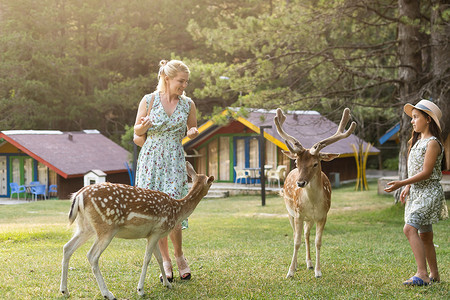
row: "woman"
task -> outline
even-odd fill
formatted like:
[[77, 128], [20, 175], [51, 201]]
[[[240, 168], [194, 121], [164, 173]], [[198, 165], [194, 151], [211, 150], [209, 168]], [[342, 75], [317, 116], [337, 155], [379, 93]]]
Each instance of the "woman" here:
[[[155, 92], [144, 96], [139, 105], [134, 130], [135, 134], [134, 141], [137, 145], [142, 147], [138, 161], [136, 175], [136, 186], [164, 192], [177, 199], [183, 198], [188, 193], [187, 177], [183, 147], [181, 142], [185, 135], [192, 139], [198, 136], [196, 113], [196, 108], [194, 102], [186, 96], [184, 91], [188, 84], [190, 71], [183, 62], [176, 60], [167, 61], [163, 59], [160, 63], [160, 69], [158, 75], [159, 82]], [[191, 271], [183, 254], [182, 247], [182, 227], [179, 223], [169, 235], [173, 244], [176, 261], [181, 280], [187, 280], [191, 278]], [[173, 281], [173, 269], [168, 248], [167, 237], [160, 240], [159, 245], [163, 260], [164, 269], [169, 281]]]

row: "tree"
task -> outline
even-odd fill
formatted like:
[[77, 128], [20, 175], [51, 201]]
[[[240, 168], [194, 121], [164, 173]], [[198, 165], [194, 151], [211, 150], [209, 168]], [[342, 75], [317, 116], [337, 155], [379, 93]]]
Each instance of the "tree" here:
[[[195, 37], [205, 41], [215, 51], [223, 51], [233, 56], [232, 63], [227, 63], [225, 75], [230, 78], [228, 89], [241, 94], [238, 103], [251, 107], [298, 109], [316, 109], [335, 121], [345, 105], [350, 107], [359, 124], [358, 136], [374, 143], [380, 124], [387, 129], [398, 121], [398, 116], [402, 115], [402, 146], [400, 156], [404, 158], [409, 120], [402, 113], [402, 107], [407, 102], [416, 102], [422, 98], [434, 98], [445, 112], [448, 100], [449, 53], [448, 49], [449, 29], [448, 21], [449, 10], [444, 1], [423, 2], [417, 1], [372, 0], [312, 1], [274, 1], [274, 9], [269, 13], [242, 18], [230, 16], [228, 20], [219, 22], [212, 28], [199, 28], [192, 24], [190, 30]], [[218, 88], [217, 80], [207, 79], [202, 92]], [[446, 111], [442, 120], [449, 129], [450, 119]]]

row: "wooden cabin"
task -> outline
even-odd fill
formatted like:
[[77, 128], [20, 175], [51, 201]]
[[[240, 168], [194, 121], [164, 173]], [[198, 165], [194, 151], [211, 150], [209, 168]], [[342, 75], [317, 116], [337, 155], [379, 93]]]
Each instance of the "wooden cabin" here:
[[[215, 176], [219, 182], [234, 182], [236, 174], [234, 170], [235, 165], [239, 168], [259, 168], [263, 164], [274, 169], [280, 165], [286, 165], [288, 173], [293, 166], [293, 162], [283, 154], [280, 150], [288, 150], [282, 138], [278, 135], [273, 120], [276, 114], [276, 110], [249, 109], [242, 114], [236, 109], [225, 109], [220, 116], [209, 121], [199, 127], [200, 136], [192, 140], [186, 137], [183, 141], [187, 159], [192, 163], [198, 172]], [[284, 127], [287, 133], [299, 140], [305, 148], [309, 148], [315, 143], [334, 134], [339, 126], [315, 111], [288, 111]], [[357, 178], [357, 171], [354, 153], [353, 145], [367, 149], [368, 143], [360, 139], [352, 133], [348, 138], [339, 141], [323, 149], [323, 152], [340, 153], [339, 157], [329, 162], [322, 162], [322, 169], [328, 176], [332, 173], [337, 174], [340, 180], [351, 180]], [[260, 160], [260, 130], [262, 126], [264, 131], [265, 157]], [[372, 146], [369, 151], [368, 155], [379, 155], [379, 150]]]
[[128, 163], [130, 156], [129, 152], [106, 137], [96, 130], [87, 130], [76, 132], [66, 132], [46, 130], [12, 130], [0, 132], [0, 197], [10, 197], [10, 183], [15, 182], [21, 185], [26, 185], [33, 181], [38, 181], [48, 187], [53, 184], [57, 184], [57, 198], [62, 199], [68, 199], [71, 194], [84, 186], [84, 175], [91, 170], [100, 170], [106, 174], [106, 180], [110, 182], [130, 184], [130, 178], [125, 163]]

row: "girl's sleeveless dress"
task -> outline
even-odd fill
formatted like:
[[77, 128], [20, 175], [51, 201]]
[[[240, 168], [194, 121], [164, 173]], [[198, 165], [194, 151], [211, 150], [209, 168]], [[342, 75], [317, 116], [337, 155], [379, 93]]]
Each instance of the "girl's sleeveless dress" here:
[[411, 148], [408, 160], [408, 178], [413, 176], [422, 170], [426, 152], [429, 141], [436, 140], [441, 146], [441, 152], [438, 156], [431, 175], [429, 179], [418, 182], [411, 185], [409, 196], [405, 209], [405, 223], [421, 225], [429, 225], [438, 222], [439, 219], [442, 219], [443, 209], [447, 210], [443, 189], [440, 180], [442, 179], [441, 162], [443, 155], [443, 148], [438, 139], [434, 136], [429, 138], [418, 140], [415, 145]]
[[[164, 192], [176, 199], [180, 199], [187, 195], [188, 191], [188, 186], [186, 166], [184, 151], [182, 145], [182, 139], [184, 138], [186, 131], [191, 99], [186, 97], [179, 97], [179, 101], [172, 115], [168, 116], [161, 103], [159, 92], [154, 92], [155, 95], [150, 115], [152, 125], [147, 132], [147, 137], [139, 155], [136, 174], [136, 186], [140, 187]], [[147, 103], [147, 110], [153, 94], [144, 95]]]

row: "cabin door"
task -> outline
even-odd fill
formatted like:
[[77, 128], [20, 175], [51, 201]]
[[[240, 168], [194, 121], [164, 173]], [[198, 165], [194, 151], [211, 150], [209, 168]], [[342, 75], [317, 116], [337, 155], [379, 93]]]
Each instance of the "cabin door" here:
[[0, 156], [0, 196], [7, 196], [8, 193], [7, 188], [7, 157], [5, 156]]
[[234, 144], [233, 142], [234, 150], [234, 165], [241, 169], [248, 168], [256, 168], [260, 167], [259, 156], [259, 146], [257, 137], [234, 137]]

